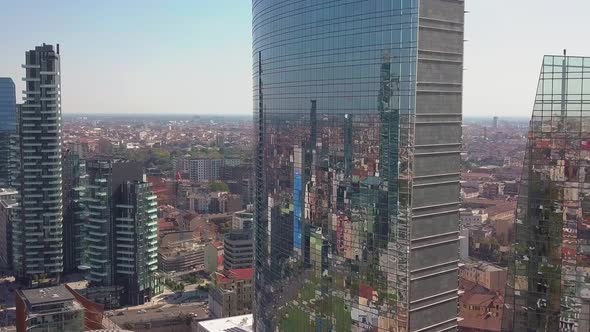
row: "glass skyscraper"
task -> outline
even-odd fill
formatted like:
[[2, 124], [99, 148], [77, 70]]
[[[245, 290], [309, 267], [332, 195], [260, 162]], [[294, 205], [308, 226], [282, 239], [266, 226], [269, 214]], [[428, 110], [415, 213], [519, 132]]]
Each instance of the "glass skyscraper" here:
[[253, 68], [254, 116], [257, 142], [255, 166], [255, 295], [254, 312], [257, 332], [296, 331], [450, 331], [457, 329], [459, 209], [459, 171], [461, 142], [464, 3], [460, 0], [319, 0], [313, 1], [253, 0]]
[[543, 61], [529, 132], [516, 218], [514, 253], [512, 263], [509, 267], [509, 279], [503, 323], [504, 331], [565, 331], [578, 332], [590, 330], [590, 58], [558, 56], [546, 56]]
[[62, 187], [62, 173], [61, 154], [62, 142], [60, 76], [60, 61], [59, 46], [43, 45], [26, 52], [25, 64], [21, 66], [26, 70], [24, 78], [26, 89], [20, 110], [15, 152], [13, 185], [18, 191], [18, 205], [15, 209], [15, 217], [12, 226], [14, 266], [17, 279], [28, 286], [33, 287], [57, 283], [63, 270]]
[[7, 186], [10, 182], [10, 170], [12, 167], [10, 163], [10, 142], [11, 138], [16, 132], [16, 106], [15, 85], [11, 78], [0, 77], [0, 187]]

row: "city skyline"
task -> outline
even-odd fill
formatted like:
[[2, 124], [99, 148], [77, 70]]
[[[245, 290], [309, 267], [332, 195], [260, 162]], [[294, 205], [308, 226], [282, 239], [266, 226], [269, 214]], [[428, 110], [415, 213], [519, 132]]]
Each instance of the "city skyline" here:
[[[83, 3], [68, 0], [50, 4], [37, 3], [38, 11], [29, 12], [25, 3], [7, 3], [0, 16], [7, 26], [19, 26], [19, 18], [26, 14], [36, 17], [49, 13], [56, 17], [55, 24], [39, 27], [33, 22], [2, 42], [5, 50], [0, 56], [0, 72], [14, 80], [17, 87], [17, 101], [21, 100], [23, 83], [20, 79], [21, 50], [42, 42], [62, 44], [62, 55], [68, 63], [62, 70], [64, 101], [63, 114], [110, 113], [146, 113], [251, 115], [251, 49], [250, 2], [229, 0], [215, 1], [178, 1], [164, 4], [154, 1], [139, 1]], [[514, 2], [504, 0], [491, 2], [471, 1], [466, 3], [465, 85], [464, 116], [506, 116], [527, 117], [531, 99], [535, 92], [534, 84], [541, 62], [529, 60], [545, 54], [560, 55], [565, 47], [571, 55], [590, 54], [590, 46], [575, 42], [584, 38], [583, 15], [590, 8], [590, 4], [582, 0], [571, 1], [568, 6], [555, 7], [550, 0], [525, 0]], [[512, 73], [508, 79], [498, 72]], [[519, 17], [528, 17], [525, 23]]]
[[53, 4], [8, 3], [0, 14], [3, 24], [20, 28], [2, 43], [10, 47], [0, 55], [0, 331], [162, 330], [212, 332], [238, 329], [245, 332], [443, 332], [590, 331], [590, 115], [590, 49], [583, 36], [588, 0], [573, 0], [566, 6], [555, 6], [548, 0], [478, 2], [466, 0], [177, 0], [166, 3], [156, 0], [59, 1]]

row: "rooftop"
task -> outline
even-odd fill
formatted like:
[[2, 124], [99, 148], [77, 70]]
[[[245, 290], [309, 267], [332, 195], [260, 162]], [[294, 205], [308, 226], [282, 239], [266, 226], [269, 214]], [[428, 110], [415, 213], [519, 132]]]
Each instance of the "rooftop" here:
[[21, 291], [26, 300], [32, 305], [36, 305], [41, 304], [59, 302], [72, 301], [75, 299], [72, 293], [67, 290], [63, 285], [38, 289], [29, 289]]
[[247, 315], [235, 316], [231, 317], [209, 320], [200, 322], [199, 326], [209, 332], [253, 332], [253, 323], [254, 323], [252, 313]]
[[0, 196], [16, 195], [18, 192], [17, 193], [16, 189], [10, 188], [0, 188]]
[[227, 271], [223, 273], [216, 273], [217, 283], [225, 283], [230, 282], [233, 280], [248, 280], [252, 279], [254, 272], [254, 268], [246, 268], [242, 269], [234, 269]]
[[488, 262], [479, 261], [475, 261], [467, 264], [465, 264], [469, 267], [478, 269], [484, 271], [494, 272], [501, 271], [505, 271], [506, 269]]

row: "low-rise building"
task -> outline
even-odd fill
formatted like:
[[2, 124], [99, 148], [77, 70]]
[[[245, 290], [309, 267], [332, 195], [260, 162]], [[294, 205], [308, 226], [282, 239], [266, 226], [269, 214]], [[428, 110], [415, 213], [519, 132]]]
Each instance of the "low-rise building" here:
[[84, 320], [85, 320], [84, 308], [75, 298], [73, 294], [62, 285], [58, 286], [38, 289], [19, 290], [16, 294], [16, 321], [17, 331], [45, 332], [46, 331], [64, 331], [73, 332], [85, 330]]
[[470, 225], [480, 225], [484, 223], [488, 220], [488, 214], [483, 211], [484, 210], [475, 209], [473, 210], [469, 210], [463, 211], [460, 213], [461, 223], [463, 225], [469, 226]]
[[460, 270], [460, 276], [464, 279], [481, 286], [490, 291], [503, 293], [506, 286], [507, 276], [507, 269], [485, 262], [468, 262]]
[[238, 211], [233, 214], [232, 223], [232, 229], [235, 230], [252, 229], [253, 216], [253, 212], [249, 209], [241, 211]]
[[205, 270], [208, 273], [212, 273], [219, 270], [223, 270], [223, 257], [224, 249], [223, 242], [215, 241], [206, 245], [204, 250]]
[[221, 272], [216, 272], [214, 278], [214, 285], [209, 292], [209, 309], [212, 316], [216, 318], [229, 317], [251, 313], [252, 305], [252, 296], [253, 288], [252, 279], [254, 272], [254, 268], [240, 269], [228, 270]]
[[461, 198], [466, 199], [471, 199], [479, 197], [479, 190], [478, 188], [466, 187], [462, 187], [461, 190]]
[[252, 314], [245, 315], [235, 316], [233, 317], [221, 318], [197, 322], [193, 325], [192, 332], [225, 332], [229, 331], [242, 332], [253, 332], [253, 327], [254, 323]]
[[500, 332], [501, 328], [504, 300], [503, 296], [497, 292], [493, 292], [486, 289], [480, 285], [473, 283], [460, 277], [459, 317], [461, 318], [458, 323], [458, 332]]
[[482, 188], [480, 196], [485, 198], [489, 198], [492, 199], [503, 195], [504, 193], [504, 185], [503, 183], [495, 182], [486, 182], [480, 187]]
[[190, 240], [175, 242], [159, 248], [159, 264], [162, 271], [167, 272], [176, 271], [176, 272], [193, 270], [194, 269], [203, 269], [205, 264], [204, 253], [205, 245], [191, 239]]

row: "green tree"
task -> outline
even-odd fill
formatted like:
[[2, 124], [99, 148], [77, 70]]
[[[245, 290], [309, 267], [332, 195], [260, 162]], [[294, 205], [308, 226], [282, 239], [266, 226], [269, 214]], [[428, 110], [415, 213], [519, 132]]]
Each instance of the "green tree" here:
[[229, 188], [226, 183], [225, 183], [221, 181], [214, 181], [210, 183], [209, 188], [211, 191], [216, 192], [228, 192], [229, 190]]

